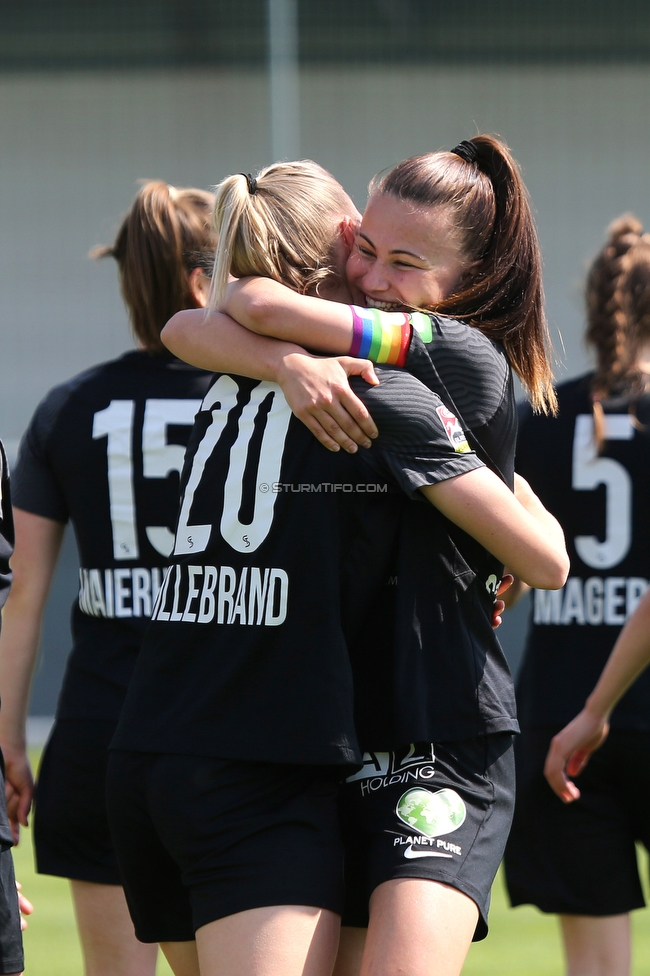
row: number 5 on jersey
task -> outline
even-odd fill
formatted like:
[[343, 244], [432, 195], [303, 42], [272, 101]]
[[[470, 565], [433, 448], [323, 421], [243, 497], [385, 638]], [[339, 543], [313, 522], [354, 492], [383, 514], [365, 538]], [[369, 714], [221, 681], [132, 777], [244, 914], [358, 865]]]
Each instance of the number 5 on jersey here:
[[[606, 487], [606, 518], [605, 539], [601, 542], [594, 536], [576, 536], [574, 540], [576, 551], [583, 563], [593, 568], [605, 569], [610, 568], [622, 562], [630, 548], [632, 536], [632, 480], [627, 470], [619, 461], [597, 455], [592, 416], [585, 414], [576, 417], [573, 452], [572, 487], [576, 490], [594, 490], [601, 484]], [[605, 414], [607, 440], [631, 440], [635, 433], [629, 414]]]

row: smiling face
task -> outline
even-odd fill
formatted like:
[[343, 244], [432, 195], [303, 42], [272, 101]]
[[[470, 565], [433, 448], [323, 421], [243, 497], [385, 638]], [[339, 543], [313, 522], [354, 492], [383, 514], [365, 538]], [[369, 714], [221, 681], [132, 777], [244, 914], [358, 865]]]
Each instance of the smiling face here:
[[458, 233], [452, 222], [449, 212], [438, 207], [423, 207], [390, 194], [376, 193], [370, 198], [347, 265], [347, 275], [356, 304], [387, 309], [408, 307], [431, 308], [449, 296], [471, 265], [461, 249]]

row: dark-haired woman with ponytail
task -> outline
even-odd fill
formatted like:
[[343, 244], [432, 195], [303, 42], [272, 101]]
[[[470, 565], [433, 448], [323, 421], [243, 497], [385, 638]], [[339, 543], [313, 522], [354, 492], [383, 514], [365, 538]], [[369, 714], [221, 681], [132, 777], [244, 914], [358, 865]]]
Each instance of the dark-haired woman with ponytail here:
[[[580, 797], [566, 807], [544, 779], [544, 765], [551, 738], [583, 708], [626, 620], [633, 614], [649, 585], [650, 565], [650, 240], [637, 219], [627, 214], [611, 224], [605, 246], [594, 261], [587, 278], [587, 342], [596, 355], [596, 370], [558, 387], [559, 415], [555, 418], [524, 415], [518, 440], [517, 467], [564, 527], [572, 566], [565, 588], [553, 594], [533, 591], [532, 621], [518, 686], [518, 705], [522, 734], [517, 744], [517, 800], [514, 823], [506, 855], [506, 874], [512, 905], [532, 903], [545, 912], [559, 914], [569, 976], [628, 976], [630, 965], [629, 911], [644, 905], [635, 849], [636, 841], [650, 847], [650, 822], [647, 811], [650, 788], [650, 671], [638, 678], [611, 714], [609, 738], [579, 777], [580, 790], [560, 791], [565, 802]], [[554, 783], [566, 780], [556, 767]]]
[[51, 390], [37, 409], [22, 442], [13, 478], [16, 537], [13, 590], [6, 605], [0, 647], [0, 740], [5, 754], [9, 814], [17, 841], [19, 823], [26, 826], [34, 785], [26, 751], [25, 722], [44, 608], [67, 521], [73, 524], [80, 557], [80, 592], [73, 608], [73, 641], [54, 726], [41, 763], [34, 825], [37, 870], [70, 879], [86, 976], [155, 976], [156, 947], [137, 943], [126, 905], [108, 828], [104, 798], [107, 750], [147, 623], [171, 550], [178, 506], [178, 480], [186, 443], [196, 412], [212, 377], [175, 359], [160, 342], [160, 332], [169, 316], [180, 309], [205, 306], [215, 247], [210, 221], [212, 195], [196, 189], [177, 189], [158, 181], [144, 184], [123, 221], [112, 246], [95, 249], [94, 257], [113, 256], [138, 349], [95, 367]]
[[[517, 730], [513, 691], [505, 660], [491, 629], [491, 615], [502, 569], [486, 570], [480, 550], [445, 521], [434, 544], [426, 532], [420, 505], [409, 505], [394, 544], [395, 572], [349, 650], [354, 674], [357, 735], [365, 752], [363, 769], [342, 788], [342, 810], [346, 843], [347, 899], [337, 976], [396, 974], [453, 976], [459, 973], [471, 940], [485, 937], [490, 888], [506, 842], [514, 796], [512, 734]], [[441, 397], [461, 424], [473, 449], [512, 489], [516, 420], [510, 363], [521, 377], [537, 410], [555, 409], [542, 300], [539, 251], [525, 188], [509, 150], [495, 138], [480, 136], [452, 150], [408, 159], [371, 185], [371, 197], [359, 228], [348, 219], [332, 249], [332, 258], [348, 245], [347, 277], [356, 305], [338, 304], [289, 290], [257, 247], [262, 239], [255, 226], [272, 204], [274, 190], [264, 171], [251, 184], [232, 176], [233, 207], [248, 216], [249, 234], [233, 235], [230, 257], [214, 274], [215, 303], [250, 330], [323, 352], [358, 356], [406, 367]], [[242, 369], [236, 349], [250, 349], [250, 334], [240, 335], [226, 316], [180, 313], [167, 327], [162, 338], [179, 356], [213, 369]], [[338, 388], [318, 387], [318, 360], [305, 360], [305, 421], [325, 444], [345, 421], [338, 407]], [[291, 244], [274, 231], [274, 248], [291, 263]], [[221, 242], [229, 233], [230, 213], [221, 207], [217, 224]], [[227, 271], [244, 280], [226, 286]], [[364, 421], [364, 413], [350, 406], [354, 418]], [[461, 435], [451, 422], [448, 438]]]

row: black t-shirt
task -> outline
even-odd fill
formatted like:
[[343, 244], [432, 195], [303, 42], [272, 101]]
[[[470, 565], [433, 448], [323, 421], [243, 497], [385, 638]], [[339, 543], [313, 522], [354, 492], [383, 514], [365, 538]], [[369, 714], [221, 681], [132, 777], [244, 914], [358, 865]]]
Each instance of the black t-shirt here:
[[[607, 423], [606, 441], [599, 455], [594, 448], [590, 374], [561, 385], [558, 390], [560, 411], [557, 418], [534, 416], [528, 408], [523, 411], [517, 453], [517, 470], [528, 480], [547, 508], [556, 516], [564, 529], [571, 563], [570, 575], [563, 589], [556, 591], [533, 590], [530, 631], [518, 686], [518, 701], [522, 726], [566, 724], [580, 710], [596, 682], [625, 620], [631, 615], [648, 585], [650, 574], [650, 394], [639, 399], [632, 411], [629, 398], [619, 397], [603, 402]], [[650, 730], [650, 671], [643, 673], [614, 710], [611, 724], [620, 728]]]
[[9, 472], [6, 457], [2, 443], [0, 441], [0, 611], [6, 601], [9, 591], [12, 577], [9, 562], [13, 550], [14, 534], [10, 492], [9, 487]]
[[[291, 413], [278, 385], [221, 375], [206, 396], [188, 449], [175, 553], [142, 647], [113, 744], [116, 749], [212, 755], [247, 760], [333, 764], [353, 763], [360, 758], [353, 721], [352, 678], [343, 622], [353, 629], [366, 613], [389, 569], [401, 501], [397, 488], [414, 498], [421, 488], [482, 466], [462, 437], [453, 440], [447, 408], [415, 378], [399, 370], [382, 370], [378, 388], [359, 387], [381, 433], [371, 449], [354, 455], [328, 453]], [[362, 550], [373, 555], [371, 562], [361, 560], [359, 576], [351, 572]], [[409, 504], [425, 511], [426, 502]]]
[[[367, 619], [348, 627], [355, 688], [357, 729], [362, 749], [387, 750], [415, 741], [459, 740], [487, 733], [518, 730], [514, 690], [507, 662], [491, 624], [495, 592], [504, 567], [472, 539], [431, 507], [403, 502], [394, 530], [391, 568]], [[517, 419], [511, 372], [503, 347], [465, 323], [435, 315], [418, 315], [404, 366], [441, 397], [458, 417], [476, 454], [512, 488]], [[366, 551], [350, 571], [359, 575], [370, 560]]]
[[492, 470], [499, 474], [509, 487], [513, 487], [514, 463], [518, 421], [511, 369], [502, 345], [486, 337], [476, 328], [458, 320], [432, 314], [428, 317], [431, 327], [425, 331], [423, 327], [424, 315], [416, 318], [419, 331], [414, 329], [404, 367], [438, 394], [458, 418], [467, 434], [471, 447]]
[[73, 608], [73, 644], [58, 710], [59, 717], [116, 720], [151, 609], [171, 553], [178, 510], [179, 477], [190, 429], [213, 374], [192, 368], [168, 354], [154, 356], [139, 350], [88, 370], [52, 390], [39, 405], [23, 438], [13, 479], [14, 504], [21, 509], [60, 522], [72, 521], [80, 556], [80, 592]]

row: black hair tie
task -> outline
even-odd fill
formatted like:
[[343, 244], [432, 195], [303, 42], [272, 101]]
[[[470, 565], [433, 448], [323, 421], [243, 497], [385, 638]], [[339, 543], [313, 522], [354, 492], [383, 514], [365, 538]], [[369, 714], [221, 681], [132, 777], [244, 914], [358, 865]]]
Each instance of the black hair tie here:
[[450, 152], [457, 155], [465, 161], [471, 164], [476, 163], [478, 159], [478, 149], [474, 143], [470, 141], [464, 140], [451, 150]]
[[244, 176], [247, 182], [248, 191], [250, 195], [254, 195], [257, 191], [258, 187], [257, 179], [249, 173], [240, 173], [239, 175]]

